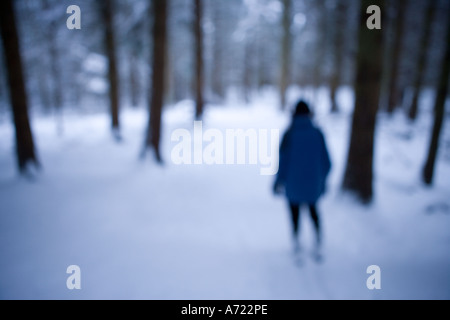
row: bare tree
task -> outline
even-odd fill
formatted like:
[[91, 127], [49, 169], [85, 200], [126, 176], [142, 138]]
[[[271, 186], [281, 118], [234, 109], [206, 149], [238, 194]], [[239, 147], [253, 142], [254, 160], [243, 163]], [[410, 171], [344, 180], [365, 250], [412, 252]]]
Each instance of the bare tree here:
[[139, 105], [140, 89], [139, 73], [138, 66], [138, 56], [137, 52], [133, 47], [130, 51], [129, 60], [129, 72], [130, 90], [131, 104], [133, 107], [137, 107]]
[[203, 115], [204, 103], [203, 88], [204, 90], [204, 63], [203, 40], [203, 32], [202, 28], [203, 14], [203, 5], [202, 0], [194, 0], [194, 25], [195, 51], [195, 68], [194, 81], [196, 105], [196, 119], [201, 119], [202, 115]]
[[406, 10], [407, 0], [394, 0], [393, 4], [395, 5], [396, 19], [394, 36], [393, 45], [393, 49], [392, 64], [390, 78], [390, 85], [388, 105], [387, 113], [392, 113], [402, 102], [402, 91], [400, 87], [400, 81], [399, 77], [400, 71], [401, 54], [405, 25], [405, 14]]
[[24, 175], [27, 171], [28, 164], [33, 164], [39, 168], [39, 162], [36, 155], [34, 142], [29, 120], [28, 109], [28, 102], [24, 79], [22, 61], [20, 53], [20, 48], [16, 22], [16, 18], [13, 5], [13, 0], [4, 0], [0, 2], [0, 26], [3, 43], [8, 79], [9, 91], [15, 127], [16, 149], [17, 160], [19, 171]]
[[357, 70], [355, 88], [355, 107], [353, 117], [350, 145], [344, 179], [343, 185], [343, 189], [354, 192], [363, 203], [368, 203], [372, 200], [373, 194], [373, 165], [374, 143], [374, 135], [376, 124], [376, 116], [379, 106], [381, 83], [382, 78], [383, 38], [382, 30], [371, 30], [366, 27], [366, 21], [367, 19], [366, 10], [369, 6], [374, 4], [383, 9], [384, 0], [361, 0], [361, 7], [358, 51], [357, 54]]
[[286, 104], [286, 92], [288, 88], [290, 81], [291, 55], [291, 50], [292, 38], [291, 34], [292, 14], [292, 0], [282, 0], [283, 6], [283, 13], [282, 22], [283, 34], [281, 48], [281, 62], [280, 85], [280, 103], [281, 109], [285, 110]]
[[337, 100], [337, 91], [341, 83], [344, 52], [344, 46], [345, 34], [343, 30], [346, 20], [345, 21], [346, 16], [347, 6], [345, 2], [341, 0], [342, 1], [336, 1], [336, 4], [334, 8], [333, 17], [335, 23], [333, 29], [331, 30], [333, 34], [332, 41], [333, 50], [333, 54], [332, 58], [334, 63], [330, 81], [331, 112], [338, 112], [339, 108]]
[[6, 99], [7, 91], [6, 89], [4, 76], [6, 73], [6, 71], [3, 63], [4, 59], [2, 50], [0, 50], [0, 117], [3, 110], [3, 108], [6, 104]]
[[[326, 49], [328, 33], [328, 18], [325, 11], [326, 5], [326, 0], [313, 0], [313, 11], [316, 17], [316, 24], [317, 36], [315, 42], [314, 60], [312, 78], [312, 83], [316, 90], [321, 86], [323, 78], [324, 65], [326, 56]], [[316, 93], [317, 96], [317, 90]]]
[[250, 95], [252, 87], [252, 66], [254, 57], [253, 54], [253, 45], [250, 40], [247, 40], [244, 45], [244, 63], [243, 78], [242, 82], [243, 86], [243, 93], [246, 104], [250, 102]]
[[419, 96], [423, 85], [425, 74], [425, 70], [429, 45], [430, 44], [432, 24], [435, 11], [435, 7], [437, 6], [437, 0], [432, 0], [427, 2], [427, 6], [423, 32], [420, 37], [419, 57], [413, 85], [414, 89], [414, 93], [411, 106], [408, 115], [409, 119], [414, 121], [417, 117], [419, 107], [418, 104]]
[[167, 36], [167, 10], [168, 0], [150, 0], [150, 6], [154, 19], [152, 30], [153, 54], [152, 68], [151, 95], [149, 102], [149, 119], [145, 145], [142, 154], [143, 158], [147, 149], [153, 149], [157, 163], [163, 163], [160, 151], [161, 129], [161, 119], [164, 100], [165, 88], [166, 83], [165, 76]]
[[40, 102], [45, 112], [50, 112], [50, 108], [52, 104], [49, 79], [50, 77], [48, 73], [48, 69], [46, 64], [42, 63], [42, 64], [36, 67], [40, 70], [39, 71], [37, 76], [38, 80], [38, 87], [40, 99]]
[[440, 137], [442, 129], [446, 100], [448, 91], [450, 72], [450, 21], [448, 21], [446, 40], [446, 49], [440, 76], [434, 110], [434, 122], [428, 155], [423, 171], [423, 180], [427, 185], [431, 185], [433, 181], [434, 172]]
[[136, 108], [139, 105], [141, 96], [141, 84], [140, 73], [139, 69], [140, 59], [143, 49], [141, 42], [140, 36], [143, 32], [142, 23], [137, 21], [134, 26], [130, 29], [129, 33], [128, 46], [128, 52], [129, 66], [128, 70], [129, 88], [129, 93], [131, 105]]
[[116, 50], [114, 26], [114, 0], [105, 0], [101, 2], [102, 19], [104, 23], [105, 33], [105, 48], [108, 59], [108, 72], [109, 90], [110, 108], [113, 134], [115, 135], [116, 139], [120, 140], [120, 136], [119, 129], [120, 131], [119, 118], [119, 78], [117, 64]]
[[[45, 31], [48, 41], [48, 49], [50, 60], [50, 71], [52, 82], [52, 106], [57, 116], [57, 124], [59, 133], [63, 132], [62, 119], [63, 95], [61, 70], [60, 61], [60, 52], [58, 40], [58, 24], [61, 17], [59, 13], [65, 10], [57, 11], [55, 10], [64, 8], [55, 5], [55, 3], [48, 0], [43, 0], [43, 6], [44, 12], [47, 12], [48, 26]], [[54, 7], [58, 8], [54, 9]]]
[[224, 78], [223, 74], [224, 70], [224, 60], [223, 62], [224, 50], [225, 50], [223, 37], [224, 37], [223, 31], [224, 19], [222, 10], [223, 1], [213, 1], [213, 20], [215, 25], [213, 45], [213, 62], [211, 70], [212, 73], [211, 78], [211, 87], [213, 92], [218, 98], [222, 99], [225, 97]]

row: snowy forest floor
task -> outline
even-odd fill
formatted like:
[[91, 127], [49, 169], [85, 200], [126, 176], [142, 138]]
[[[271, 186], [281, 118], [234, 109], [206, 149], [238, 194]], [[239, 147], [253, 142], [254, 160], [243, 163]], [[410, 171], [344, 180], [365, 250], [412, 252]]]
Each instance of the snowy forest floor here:
[[[65, 115], [63, 135], [57, 136], [54, 118], [34, 117], [33, 128], [43, 169], [32, 181], [17, 176], [13, 154], [14, 132], [12, 125], [5, 121], [0, 124], [0, 299], [339, 299], [450, 299], [450, 156], [448, 148], [440, 148], [434, 187], [428, 188], [420, 183], [420, 174], [427, 150], [432, 117], [425, 115], [412, 127], [399, 114], [390, 119], [380, 114], [376, 137], [375, 180], [375, 198], [371, 206], [362, 206], [340, 191], [349, 136], [350, 112], [333, 115], [317, 110], [315, 121], [324, 131], [333, 162], [333, 170], [329, 180], [329, 191], [319, 204], [324, 231], [324, 261], [321, 265], [308, 258], [303, 267], [297, 267], [293, 262], [287, 206], [284, 200], [271, 194], [273, 177], [260, 175], [258, 166], [247, 165], [221, 166], [173, 165], [169, 159], [174, 143], [169, 140], [173, 130], [180, 128], [192, 129], [192, 108], [188, 102], [167, 108], [163, 118], [163, 145], [164, 168], [154, 164], [152, 156], [141, 162], [138, 156], [143, 140], [147, 115], [145, 110], [124, 109], [121, 116], [123, 141], [117, 144], [110, 135], [108, 115]], [[221, 130], [230, 128], [285, 129], [290, 118], [276, 109], [274, 101], [262, 98], [249, 106], [209, 106], [204, 119], [204, 126]], [[82, 290], [69, 291], [66, 286], [68, 265], [80, 265]], [[377, 264], [381, 269], [381, 290], [368, 291], [366, 268]], [[301, 241], [307, 250], [311, 247], [313, 236], [309, 215], [303, 214]], [[449, 143], [450, 124], [447, 117], [443, 134], [443, 146]]]

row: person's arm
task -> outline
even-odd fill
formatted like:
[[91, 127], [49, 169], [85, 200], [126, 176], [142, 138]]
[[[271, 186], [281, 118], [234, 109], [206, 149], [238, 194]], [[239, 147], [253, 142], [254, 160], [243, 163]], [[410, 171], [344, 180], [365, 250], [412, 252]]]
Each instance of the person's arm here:
[[320, 132], [321, 141], [322, 157], [322, 175], [323, 173], [321, 184], [322, 182], [322, 193], [326, 193], [326, 181], [332, 166], [329, 154], [325, 140], [324, 136], [322, 132]]
[[288, 129], [284, 135], [281, 144], [279, 154], [279, 169], [274, 183], [273, 190], [275, 194], [281, 194], [285, 184], [287, 178], [288, 162], [288, 151], [290, 148], [290, 141], [291, 129]]
[[332, 164], [331, 161], [327, 146], [325, 140], [323, 133], [321, 133], [322, 146], [323, 150], [324, 158], [323, 156], [324, 162], [324, 172], [326, 173], [326, 177], [328, 175], [331, 169]]

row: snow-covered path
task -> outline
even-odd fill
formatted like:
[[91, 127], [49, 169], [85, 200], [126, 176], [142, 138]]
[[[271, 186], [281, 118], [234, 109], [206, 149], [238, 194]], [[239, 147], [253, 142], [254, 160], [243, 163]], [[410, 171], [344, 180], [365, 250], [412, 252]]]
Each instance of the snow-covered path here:
[[[165, 115], [164, 152], [166, 164], [162, 169], [148, 160], [139, 162], [138, 157], [146, 115], [143, 111], [125, 111], [122, 118], [124, 141], [118, 145], [109, 137], [107, 116], [67, 117], [64, 136], [57, 138], [52, 119], [39, 119], [34, 122], [34, 129], [44, 169], [33, 182], [16, 177], [12, 152], [12, 128], [4, 123], [0, 127], [0, 299], [323, 299], [450, 299], [450, 293], [450, 180], [450, 164], [443, 161], [438, 165], [439, 175], [434, 189], [426, 190], [416, 180], [422, 155], [428, 136], [418, 136], [409, 143], [398, 140], [388, 143], [392, 131], [388, 125], [380, 125], [378, 136], [376, 198], [374, 204], [366, 209], [338, 191], [342, 174], [348, 130], [348, 116], [319, 116], [317, 120], [326, 133], [334, 164], [329, 193], [320, 204], [325, 236], [325, 262], [319, 265], [308, 259], [302, 268], [295, 267], [291, 254], [288, 216], [284, 200], [271, 195], [272, 177], [259, 175], [259, 166], [176, 166], [170, 162], [170, 133], [177, 128], [192, 128], [182, 107], [167, 110]], [[204, 122], [215, 128], [285, 128], [288, 119], [277, 112], [256, 107], [245, 109], [211, 109]], [[66, 267], [77, 264], [81, 268], [82, 290], [69, 291], [66, 287]], [[382, 270], [382, 290], [368, 291], [366, 268], [377, 264]], [[302, 240], [306, 249], [310, 248], [312, 233], [309, 218], [305, 213], [302, 222]], [[407, 163], [395, 155], [401, 148]]]

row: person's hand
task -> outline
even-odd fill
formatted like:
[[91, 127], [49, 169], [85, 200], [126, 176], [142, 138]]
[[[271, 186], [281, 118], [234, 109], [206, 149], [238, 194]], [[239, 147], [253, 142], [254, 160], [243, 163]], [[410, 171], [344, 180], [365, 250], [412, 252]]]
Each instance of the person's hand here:
[[275, 181], [274, 185], [273, 186], [273, 191], [274, 195], [282, 195], [284, 192], [284, 185], [278, 181]]

